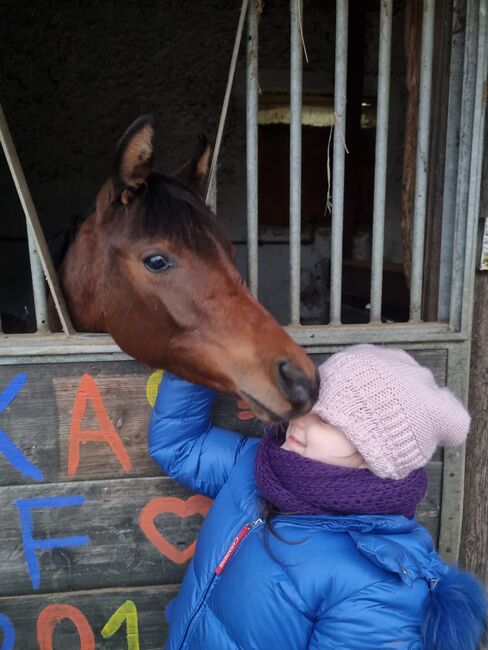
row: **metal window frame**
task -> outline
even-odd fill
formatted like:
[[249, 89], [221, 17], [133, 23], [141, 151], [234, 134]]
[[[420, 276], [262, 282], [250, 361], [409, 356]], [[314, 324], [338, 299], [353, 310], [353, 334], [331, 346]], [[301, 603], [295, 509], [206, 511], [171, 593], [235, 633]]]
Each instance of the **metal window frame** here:
[[[458, 32], [452, 34], [451, 78], [453, 82], [448, 118], [449, 127], [460, 134], [458, 143], [452, 136], [448, 141], [445, 174], [445, 204], [446, 218], [442, 233], [441, 284], [438, 322], [420, 322], [419, 289], [422, 285], [423, 265], [414, 261], [423, 259], [428, 142], [433, 44], [434, 0], [424, 0], [423, 41], [421, 57], [421, 77], [419, 141], [417, 152], [417, 181], [414, 220], [411, 316], [409, 323], [380, 323], [384, 233], [389, 72], [392, 0], [382, 0], [380, 17], [379, 88], [375, 173], [371, 299], [371, 322], [366, 325], [344, 325], [340, 323], [344, 169], [345, 87], [347, 75], [347, 34], [348, 0], [336, 0], [336, 82], [334, 110], [336, 118], [334, 133], [331, 281], [331, 323], [318, 326], [300, 326], [300, 252], [302, 38], [303, 0], [291, 0], [290, 175], [290, 319], [289, 332], [302, 345], [346, 343], [363, 340], [390, 342], [453, 340], [469, 337], [471, 329], [470, 305], [473, 297], [474, 271], [473, 256], [481, 177], [481, 160], [483, 149], [483, 123], [486, 107], [483, 97], [483, 86], [486, 76], [486, 0], [453, 0], [454, 11], [466, 11], [465, 39], [461, 40]], [[38, 334], [20, 335], [0, 335], [0, 356], [13, 357], [19, 354], [67, 354], [88, 353], [116, 354], [121, 352], [108, 335], [77, 333], [72, 327], [47, 249], [36, 211], [0, 106], [1, 140], [26, 217], [38, 328]], [[247, 222], [249, 247], [248, 258], [251, 289], [257, 296], [258, 284], [257, 125], [258, 93], [258, 21], [256, 1], [243, 2], [237, 33], [242, 33], [246, 11], [248, 16], [247, 79]], [[46, 277], [66, 336], [60, 338], [48, 332], [46, 324], [46, 305], [43, 273]], [[230, 73], [224, 100], [229, 101], [232, 74]], [[456, 101], [460, 88], [462, 76], [462, 102]], [[235, 47], [231, 69], [235, 69], [237, 51]], [[213, 157], [211, 179], [216, 168]], [[448, 316], [447, 323], [439, 318]]]
[[[391, 30], [391, 0], [381, 0], [380, 29], [378, 125], [376, 147], [371, 298], [372, 302], [371, 323], [358, 325], [340, 324], [340, 267], [342, 263], [342, 226], [345, 95], [347, 40], [347, 0], [337, 0], [336, 95], [335, 102], [336, 126], [334, 136], [337, 143], [334, 149], [333, 230], [331, 295], [334, 304], [329, 325], [300, 326], [300, 242], [301, 142], [301, 43], [302, 0], [291, 0], [291, 89], [291, 146], [290, 233], [291, 317], [287, 332], [310, 353], [333, 352], [351, 344], [365, 342], [398, 346], [408, 349], [447, 349], [447, 384], [465, 402], [467, 398], [474, 289], [477, 225], [479, 216], [484, 127], [486, 116], [486, 91], [488, 59], [488, 0], [453, 0], [454, 14], [466, 15], [464, 33], [453, 30], [451, 41], [451, 62], [440, 273], [438, 322], [420, 322], [419, 299], [423, 268], [419, 263], [413, 271], [411, 320], [406, 323], [381, 323], [381, 285], [384, 230], [388, 94]], [[44, 287], [43, 272], [47, 279], [63, 325], [64, 333], [49, 333], [44, 325], [46, 311], [41, 298], [36, 298], [38, 334], [0, 335], [0, 364], [119, 360], [128, 358], [107, 334], [80, 334], [72, 328], [49, 256], [31, 197], [0, 106], [2, 143], [27, 219], [30, 255], [34, 287]], [[247, 87], [246, 99], [247, 115], [248, 266], [251, 289], [257, 296], [258, 284], [257, 124], [258, 92], [258, 21], [255, 0], [251, 0], [248, 8]], [[428, 149], [428, 121], [425, 116], [430, 113], [430, 80], [434, 0], [424, 0], [424, 33], [422, 53], [421, 106], [424, 113], [417, 152], [417, 195], [415, 204], [413, 257], [423, 258], [423, 232], [425, 221], [426, 160]], [[464, 451], [463, 447], [444, 451], [442, 502], [439, 547], [444, 556], [455, 561], [459, 551], [464, 475]]]

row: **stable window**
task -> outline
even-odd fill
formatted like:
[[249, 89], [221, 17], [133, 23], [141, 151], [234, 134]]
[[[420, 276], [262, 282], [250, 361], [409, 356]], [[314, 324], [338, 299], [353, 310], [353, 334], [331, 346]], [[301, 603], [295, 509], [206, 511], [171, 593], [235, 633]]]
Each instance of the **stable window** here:
[[[333, 64], [334, 96], [308, 90], [303, 67], [304, 31], [307, 18], [299, 1], [291, 2], [289, 89], [268, 90], [265, 69], [261, 80], [258, 53], [260, 3], [249, 2], [246, 64], [247, 236], [244, 244], [250, 288], [302, 344], [341, 344], [358, 340], [402, 342], [417, 339], [435, 341], [469, 337], [477, 199], [479, 195], [483, 116], [482, 96], [485, 37], [479, 7], [449, 5], [447, 19], [436, 20], [434, 2], [426, 0], [418, 18], [408, 14], [410, 2], [393, 12], [393, 2], [358, 7], [343, 0], [335, 2], [335, 59]], [[92, 353], [118, 353], [109, 336], [74, 333], [60, 293], [32, 201], [2, 113], [2, 141], [29, 223], [0, 233], [0, 246], [9, 252], [2, 261], [19, 265], [10, 282], [2, 280], [3, 337], [1, 343], [1, 355]], [[400, 16], [412, 24], [413, 42], [405, 47], [405, 82], [409, 88], [404, 145], [399, 156], [404, 176], [388, 177], [389, 170], [395, 163], [388, 147], [396, 133], [391, 127], [396, 109], [390, 84], [392, 53], [392, 23]], [[366, 7], [370, 20], [376, 20], [374, 46], [376, 50], [376, 95], [361, 93], [364, 64], [364, 45], [354, 37], [364, 25]], [[47, 322], [46, 275], [65, 334], [49, 333]], [[32, 290], [29, 297], [20, 296], [20, 311], [11, 307], [28, 281], [28, 269], [22, 259], [29, 250]], [[25, 316], [32, 318], [26, 330], [32, 334], [21, 334]], [[265, 28], [266, 12], [261, 18]]]

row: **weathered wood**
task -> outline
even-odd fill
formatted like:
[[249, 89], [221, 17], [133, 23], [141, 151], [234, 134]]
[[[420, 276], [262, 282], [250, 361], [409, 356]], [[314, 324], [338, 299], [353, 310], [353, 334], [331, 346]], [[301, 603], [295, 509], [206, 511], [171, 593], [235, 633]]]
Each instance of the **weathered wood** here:
[[[162, 473], [147, 454], [146, 437], [151, 407], [147, 400], [148, 380], [154, 397], [157, 382], [147, 369], [134, 362], [101, 362], [95, 363], [40, 364], [0, 366], [0, 391], [22, 373], [26, 375], [17, 394], [0, 415], [0, 426], [30, 461], [43, 472], [43, 481], [24, 476], [0, 453], [0, 511], [2, 518], [0, 537], [0, 614], [10, 617], [17, 636], [16, 647], [28, 650], [39, 647], [36, 638], [36, 622], [51, 604], [71, 605], [93, 633], [97, 648], [126, 648], [125, 625], [110, 638], [102, 639], [101, 630], [113, 613], [128, 599], [134, 601], [139, 621], [140, 647], [149, 650], [163, 646], [167, 630], [163, 610], [183, 576], [204, 514], [211, 503], [193, 495]], [[82, 442], [79, 467], [74, 474], [68, 474], [70, 433], [75, 405], [81, 399], [83, 414], [78, 428], [97, 430], [101, 425], [100, 403], [131, 461], [133, 466], [126, 472], [117, 457], [105, 442]], [[221, 426], [253, 435], [262, 435], [263, 427], [236, 397], [218, 395], [212, 419]], [[438, 542], [442, 467], [441, 455], [437, 454], [429, 465], [429, 490], [417, 513], [418, 519]], [[79, 544], [47, 549], [35, 548], [29, 564], [26, 555], [29, 536], [25, 518], [22, 524], [19, 500], [78, 497], [77, 505], [53, 507], [53, 500], [31, 510], [31, 540], [53, 540], [65, 537], [78, 537]], [[447, 350], [412, 351], [419, 362], [430, 367], [441, 386], [446, 382]], [[63, 618], [54, 628], [54, 650], [79, 647], [78, 633], [72, 621]], [[97, 405], [81, 395], [80, 382], [85, 373], [94, 381], [81, 387], [86, 391], [95, 388], [101, 402]], [[183, 504], [194, 498], [201, 501], [190, 501], [193, 507], [188, 516]], [[313, 358], [318, 365], [330, 355], [318, 354]], [[33, 566], [39, 568], [39, 585], [35, 584]], [[157, 506], [152, 512], [147, 505]]]
[[[474, 296], [470, 377], [469, 388], [469, 409], [472, 416], [471, 430], [466, 442], [465, 474], [462, 535], [459, 560], [461, 565], [478, 575], [488, 588], [488, 556], [486, 552], [488, 545], [488, 503], [486, 496], [488, 489], [488, 315], [488, 272], [476, 272]], [[485, 153], [483, 165], [480, 204], [481, 208], [480, 217], [484, 220], [488, 219], [488, 158], [485, 139]], [[488, 650], [488, 638], [482, 648]]]
[[466, 447], [466, 464], [463, 521], [460, 554], [460, 564], [475, 573], [488, 585], [488, 556], [486, 552], [488, 545], [488, 503], [486, 496], [488, 489], [488, 318], [488, 274], [480, 272], [476, 276], [469, 395], [469, 409], [472, 416], [472, 424]]
[[[14, 442], [31, 461], [42, 469], [45, 481], [50, 482], [73, 479], [108, 478], [136, 475], [158, 475], [159, 471], [148, 456], [146, 448], [147, 428], [150, 410], [146, 397], [146, 383], [149, 376], [148, 370], [134, 362], [110, 362], [95, 364], [43, 364], [27, 366], [5, 366], [0, 369], [0, 385], [2, 389], [19, 373], [26, 373], [28, 380], [24, 387], [2, 414], [2, 427]], [[74, 404], [81, 378], [85, 372], [93, 377], [100, 392], [105, 409], [131, 459], [133, 471], [126, 473], [120, 463], [107, 444], [92, 442], [81, 443], [80, 463], [77, 473], [71, 478], [67, 474], [69, 435]], [[0, 455], [0, 484], [19, 484], [36, 482], [21, 475]], [[81, 428], [101, 428], [89, 400]]]
[[428, 477], [428, 488], [426, 496], [422, 502], [418, 506], [416, 515], [419, 522], [428, 529], [433, 539], [434, 545], [438, 545], [440, 526], [440, 508], [442, 485], [442, 461], [434, 460], [429, 463], [427, 467]]
[[[151, 373], [139, 363], [122, 362], [47, 364], [0, 366], [0, 392], [20, 373], [27, 374], [27, 383], [0, 416], [1, 427], [29, 460], [42, 470], [45, 482], [54, 483], [75, 480], [87, 480], [160, 475], [160, 470], [148, 455], [146, 440], [151, 408], [146, 397], [147, 383]], [[86, 372], [94, 379], [107, 414], [122, 442], [131, 462], [131, 470], [125, 471], [117, 457], [105, 442], [81, 442], [79, 466], [73, 475], [68, 475], [68, 454], [71, 422], [81, 378]], [[234, 396], [218, 395], [212, 419], [220, 426], [255, 436], [262, 435], [264, 424], [254, 418], [247, 419], [249, 413]], [[440, 384], [445, 385], [447, 355], [445, 350], [411, 351], [419, 362], [429, 367]], [[0, 485], [36, 484], [35, 480], [21, 475], [0, 452]], [[86, 411], [80, 426], [84, 429], [100, 429], [100, 422], [88, 399]], [[329, 355], [313, 355], [318, 365]]]
[[432, 78], [431, 127], [431, 139], [429, 153], [429, 171], [425, 241], [425, 248], [424, 273], [425, 282], [423, 287], [422, 318], [426, 321], [434, 321], [438, 319], [438, 300], [443, 208], [447, 123], [449, 100], [451, 34], [452, 30], [452, 2], [439, 2], [436, 6], [436, 14], [434, 38], [436, 56], [434, 56]]
[[[191, 494], [171, 479], [164, 477], [123, 480], [74, 482], [54, 485], [12, 486], [0, 488], [0, 510], [2, 517], [0, 540], [0, 595], [30, 594], [35, 591], [26, 560], [18, 508], [15, 500], [48, 497], [82, 496], [84, 500], [81, 505], [67, 507], [35, 509], [32, 514], [32, 538], [37, 539], [50, 539], [71, 536], [89, 536], [89, 544], [35, 551], [40, 571], [40, 593], [61, 592], [94, 588], [126, 588], [157, 584], [174, 584], [181, 581], [187, 563], [177, 564], [166, 556], [151, 543], [141, 529], [139, 518], [144, 507], [155, 497], [170, 496], [185, 501]], [[176, 551], [186, 549], [196, 538], [202, 517], [199, 513], [185, 518], [167, 512], [155, 517], [156, 527]]]
[[422, 20], [422, 4], [416, 0], [407, 0], [405, 4], [405, 45], [406, 67], [406, 83], [408, 95], [405, 123], [404, 153], [402, 183], [402, 224], [403, 258], [404, 270], [407, 283], [410, 287], [412, 233], [415, 187], [416, 159], [418, 113], [419, 95], [421, 30]]
[[[164, 612], [168, 603], [177, 593], [179, 585], [169, 585], [138, 589], [94, 590], [64, 594], [52, 594], [16, 597], [0, 598], [0, 613], [8, 617], [15, 627], [16, 641], [15, 649], [24, 650], [39, 650], [37, 639], [37, 623], [39, 616], [46, 607], [59, 604], [70, 605], [79, 609], [88, 622], [93, 632], [97, 649], [110, 650], [121, 650], [127, 648], [127, 634], [125, 622], [110, 638], [102, 638], [101, 631], [114, 612], [127, 600], [132, 600], [136, 608], [140, 646], [131, 646], [145, 650], [161, 650], [167, 636], [168, 627]], [[79, 636], [72, 622], [64, 618], [54, 627], [53, 640], [53, 650], [72, 650], [80, 648]]]
[[[161, 472], [147, 453], [147, 432], [151, 408], [145, 395], [150, 372], [135, 362], [104, 362], [97, 364], [50, 364], [0, 366], [0, 391], [21, 373], [26, 373], [28, 379], [24, 387], [1, 415], [1, 426], [30, 461], [42, 469], [45, 482], [141, 476], [158, 476]], [[73, 410], [81, 378], [85, 372], [94, 378], [106, 412], [126, 450], [133, 466], [126, 472], [108, 445], [102, 442], [82, 442], [79, 465], [74, 476], [68, 476], [68, 451]], [[215, 409], [215, 421], [220, 425], [252, 435], [261, 435], [264, 424], [255, 419], [239, 419], [247, 415], [246, 408], [239, 408], [237, 397], [219, 394]], [[20, 474], [0, 453], [0, 485], [36, 483]], [[89, 399], [81, 425], [82, 430], [100, 428], [100, 422]]]
[[[46, 507], [33, 509], [31, 537], [36, 540], [49, 539], [71, 536], [89, 536], [89, 542], [82, 545], [36, 551], [35, 555], [40, 571], [39, 592], [60, 592], [93, 588], [135, 587], [144, 585], [177, 583], [182, 579], [186, 563], [175, 563], [175, 558], [195, 540], [203, 517], [199, 514], [180, 517], [168, 512], [159, 514], [154, 519], [159, 532], [175, 550], [165, 555], [150, 542], [143, 531], [148, 529], [140, 521], [141, 512], [152, 499], [163, 496], [170, 496], [185, 501], [190, 496], [187, 491], [169, 478], [139, 478], [127, 480], [73, 482], [53, 485], [13, 486], [0, 488], [0, 511], [2, 515], [2, 528], [0, 550], [0, 595], [30, 594], [34, 591], [32, 573], [28, 568], [22, 536], [26, 529], [20, 523], [19, 511], [15, 501], [43, 497], [82, 496], [83, 504], [67, 507]], [[429, 465], [430, 481], [428, 497], [419, 507], [418, 516], [437, 540], [441, 481], [441, 463], [437, 461]]]
[[[363, 178], [368, 168], [364, 163], [364, 135], [361, 128], [362, 103], [364, 99], [364, 73], [365, 63], [364, 59], [365, 47], [367, 2], [357, 2], [350, 5], [348, 24], [347, 81], [346, 127], [345, 142], [347, 146], [348, 154], [345, 159], [345, 173], [343, 254], [345, 258], [351, 257], [352, 245], [355, 231], [361, 223], [361, 216], [372, 212], [372, 194], [366, 196], [371, 201], [365, 205], [365, 192], [360, 190], [367, 184]], [[373, 186], [373, 166], [371, 164], [369, 180]]]

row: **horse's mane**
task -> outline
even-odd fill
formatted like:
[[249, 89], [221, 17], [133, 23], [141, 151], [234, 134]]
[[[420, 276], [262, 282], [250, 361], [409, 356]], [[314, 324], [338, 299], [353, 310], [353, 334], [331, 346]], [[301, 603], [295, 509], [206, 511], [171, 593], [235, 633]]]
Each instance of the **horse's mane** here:
[[[195, 192], [182, 182], [172, 177], [154, 173], [149, 176], [146, 184], [138, 191], [134, 199], [135, 203], [142, 208], [142, 216], [131, 220], [130, 229], [135, 238], [152, 237], [159, 235], [172, 240], [180, 241], [191, 250], [204, 255], [215, 249], [215, 242], [219, 243], [227, 253], [230, 253], [231, 246], [215, 217]], [[83, 216], [75, 218], [68, 227], [55, 233], [47, 239], [48, 246], [55, 268], [58, 269], [64, 259], [69, 248], [76, 238], [81, 225], [94, 211], [94, 207]]]
[[47, 244], [52, 260], [55, 269], [57, 270], [64, 259], [69, 248], [76, 238], [81, 224], [93, 213], [94, 208], [85, 215], [81, 217], [76, 217], [68, 227], [58, 231], [47, 238]]

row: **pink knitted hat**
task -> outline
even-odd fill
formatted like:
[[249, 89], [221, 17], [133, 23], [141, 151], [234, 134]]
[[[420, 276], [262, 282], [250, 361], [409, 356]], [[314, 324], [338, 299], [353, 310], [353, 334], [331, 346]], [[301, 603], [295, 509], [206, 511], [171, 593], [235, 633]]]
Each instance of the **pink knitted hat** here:
[[320, 366], [320, 389], [318, 399], [312, 410], [323, 420], [341, 429], [362, 455], [370, 470], [380, 477], [398, 479], [403, 478], [413, 470], [425, 466], [431, 458], [437, 446], [457, 446], [464, 442], [469, 431], [470, 417], [463, 405], [448, 389], [438, 387], [430, 370], [421, 366], [405, 351], [370, 345], [356, 345], [334, 355]]

